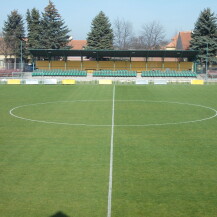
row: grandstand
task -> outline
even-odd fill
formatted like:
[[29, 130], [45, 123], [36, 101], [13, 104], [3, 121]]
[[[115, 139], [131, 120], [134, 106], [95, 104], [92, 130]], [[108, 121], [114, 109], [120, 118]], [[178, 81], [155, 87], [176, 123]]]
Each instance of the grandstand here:
[[[151, 77], [196, 77], [195, 68], [195, 58], [198, 51], [186, 50], [121, 50], [123, 51], [117, 50], [57, 50], [33, 49], [29, 51], [34, 57], [35, 67], [37, 70], [33, 72], [32, 76], [86, 76], [87, 73], [91, 73], [93, 77], [136, 77], [139, 72], [143, 78], [148, 76], [146, 75], [151, 75]], [[79, 61], [70, 61], [66, 59], [69, 57], [76, 57], [79, 56], [81, 60]], [[62, 57], [62, 60], [57, 61], [55, 57]], [[88, 62], [83, 60], [89, 58]], [[174, 61], [170, 61], [172, 57]]]

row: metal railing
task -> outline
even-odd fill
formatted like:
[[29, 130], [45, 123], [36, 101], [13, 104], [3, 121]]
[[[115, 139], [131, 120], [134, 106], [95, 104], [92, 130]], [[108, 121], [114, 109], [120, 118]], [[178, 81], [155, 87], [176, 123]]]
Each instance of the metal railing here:
[[33, 70], [33, 65], [25, 63], [7, 63], [1, 62], [0, 67], [0, 71], [5, 71], [10, 70], [8, 71], [25, 72], [32, 72]]

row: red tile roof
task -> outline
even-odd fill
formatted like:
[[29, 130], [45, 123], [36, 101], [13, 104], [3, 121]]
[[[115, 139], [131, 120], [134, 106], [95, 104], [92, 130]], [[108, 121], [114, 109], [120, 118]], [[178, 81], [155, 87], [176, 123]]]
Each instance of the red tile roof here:
[[180, 32], [179, 35], [182, 45], [183, 50], [188, 50], [190, 45], [191, 37], [191, 32], [189, 31], [187, 32]]
[[184, 50], [188, 50], [190, 45], [191, 37], [191, 31], [186, 31], [184, 32], [180, 32], [175, 36], [173, 37], [171, 42], [167, 45], [166, 44], [166, 49], [171, 49], [171, 48]]
[[85, 49], [83, 48], [87, 45], [87, 41], [85, 40], [72, 40], [69, 42], [69, 46], [73, 47], [70, 49], [76, 50], [80, 50]]
[[173, 37], [171, 42], [167, 45], [166, 44], [166, 48], [176, 48], [177, 41], [178, 37], [178, 34]]

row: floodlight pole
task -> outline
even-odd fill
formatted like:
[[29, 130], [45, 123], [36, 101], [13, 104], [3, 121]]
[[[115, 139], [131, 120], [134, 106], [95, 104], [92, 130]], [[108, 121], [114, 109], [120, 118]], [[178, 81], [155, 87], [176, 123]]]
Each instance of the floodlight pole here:
[[19, 36], [18, 38], [20, 41], [20, 69], [23, 70], [23, 42], [22, 44], [23, 40], [22, 36]]
[[23, 70], [23, 58], [22, 45], [22, 39], [20, 39], [21, 47], [21, 52], [20, 50], [21, 58], [20, 56], [21, 60], [21, 70]]
[[207, 47], [206, 48], [206, 82], [208, 78], [207, 70], [208, 72], [208, 43], [206, 43]]

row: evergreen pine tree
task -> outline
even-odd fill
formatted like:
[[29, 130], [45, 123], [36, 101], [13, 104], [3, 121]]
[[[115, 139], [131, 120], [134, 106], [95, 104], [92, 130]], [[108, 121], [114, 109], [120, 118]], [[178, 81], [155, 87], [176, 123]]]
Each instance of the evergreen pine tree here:
[[108, 17], [106, 17], [104, 13], [101, 11], [93, 20], [91, 26], [91, 30], [88, 34], [87, 41], [87, 48], [90, 49], [113, 49], [113, 39], [114, 37], [112, 28], [110, 23]]
[[27, 20], [28, 38], [28, 48], [38, 49], [42, 48], [42, 39], [41, 41], [42, 35], [42, 30], [41, 19], [39, 11], [37, 9], [33, 8], [30, 12], [30, 10], [27, 10], [26, 20]]
[[54, 5], [53, 2], [49, 1], [49, 3], [42, 14], [42, 23], [41, 21], [43, 31], [41, 36], [42, 48], [47, 49], [55, 49], [66, 48], [69, 41], [69, 34], [68, 36], [69, 31], [67, 27], [65, 25], [63, 20], [62, 20], [60, 15]]
[[207, 8], [202, 11], [195, 25], [195, 27], [192, 33], [192, 39], [190, 43], [190, 47], [191, 49], [199, 51], [198, 60], [202, 65], [205, 62], [207, 57], [207, 52], [208, 54], [208, 59], [209, 63], [216, 61], [217, 49], [217, 25], [216, 21], [217, 19], [214, 14], [214, 13], [211, 12], [210, 8]]
[[22, 47], [22, 53], [24, 58], [25, 56], [25, 43], [23, 40], [25, 36], [25, 32], [23, 19], [21, 15], [19, 14], [17, 10], [15, 10], [11, 12], [11, 13], [8, 17], [7, 21], [5, 21], [3, 29], [3, 34], [5, 42], [5, 43], [9, 49], [10, 47], [11, 54], [15, 55], [15, 58], [20, 58], [21, 56], [21, 45]]

